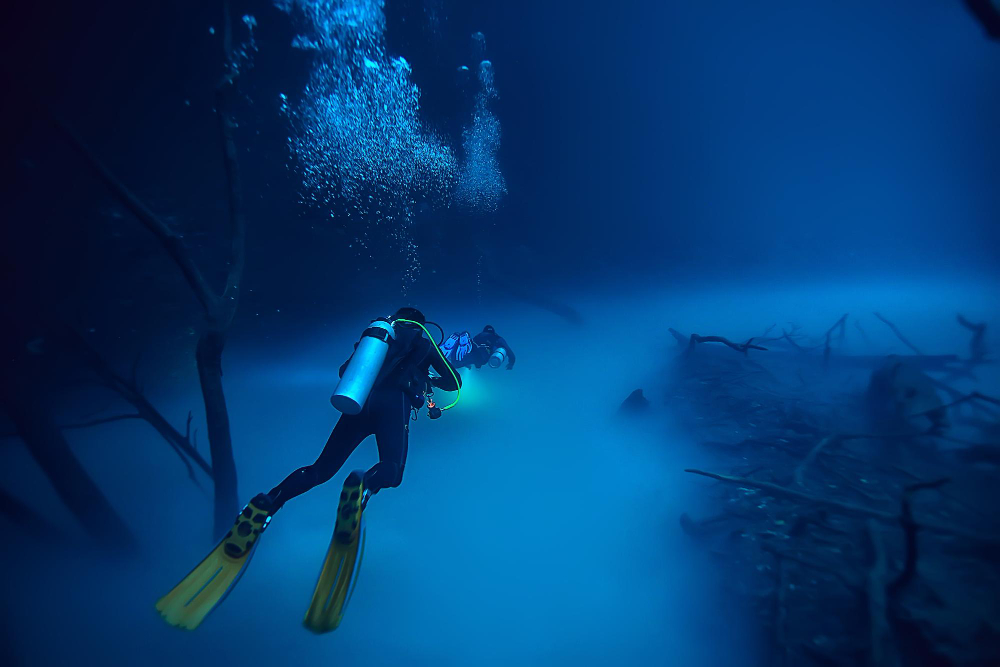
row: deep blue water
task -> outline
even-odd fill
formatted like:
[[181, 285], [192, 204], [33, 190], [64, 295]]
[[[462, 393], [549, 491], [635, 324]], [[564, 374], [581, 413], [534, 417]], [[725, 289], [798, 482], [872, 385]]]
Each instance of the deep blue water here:
[[[194, 634], [163, 625], [152, 606], [213, 544], [210, 479], [192, 483], [178, 459], [145, 423], [131, 421], [66, 432], [74, 453], [139, 540], [141, 556], [123, 561], [98, 555], [17, 438], [4, 439], [0, 485], [66, 531], [65, 548], [43, 547], [4, 527], [4, 651], [13, 664], [242, 665], [756, 665], [760, 656], [761, 626], [722, 585], [732, 574], [679, 531], [678, 515], [712, 513], [704, 481], [682, 472], [717, 460], [675, 424], [664, 388], [676, 347], [666, 328], [745, 339], [784, 321], [819, 335], [845, 311], [865, 327], [865, 339], [849, 331], [845, 351], [872, 355], [907, 352], [871, 313], [884, 312], [927, 351], [965, 354], [968, 336], [952, 324], [956, 312], [989, 324], [987, 344], [997, 350], [1000, 225], [1000, 52], [957, 0], [795, 3], [490, 3], [290, 0], [232, 3], [241, 90], [234, 109], [248, 220], [247, 263], [238, 310], [223, 361], [241, 500], [267, 489], [318, 454], [338, 416], [328, 401], [339, 367], [370, 318], [416, 304], [448, 331], [494, 325], [518, 352], [514, 371], [468, 370], [461, 405], [442, 420], [413, 423], [404, 483], [376, 496], [367, 512], [368, 546], [357, 592], [338, 632], [315, 638], [300, 623], [329, 539], [342, 476], [377, 460], [373, 442], [364, 442], [333, 481], [289, 503], [273, 522], [241, 584]], [[8, 40], [11, 90], [17, 92], [9, 218], [4, 224], [9, 351], [46, 337], [54, 323], [69, 323], [123, 371], [139, 351], [146, 395], [179, 428], [190, 409], [205, 454], [205, 426], [192, 351], [203, 320], [176, 267], [42, 118], [46, 108], [70, 126], [183, 240], [214, 285], [226, 272], [225, 200], [212, 91], [221, 71], [220, 10], [213, 5], [63, 7], [23, 8], [23, 33]], [[113, 397], [67, 373], [49, 350], [52, 402], [63, 422], [121, 411]], [[615, 409], [638, 386], [657, 407], [650, 420], [623, 424]], [[977, 390], [997, 395], [1000, 377], [992, 365], [979, 374]], [[554, 315], [548, 302], [571, 305], [583, 323]]]

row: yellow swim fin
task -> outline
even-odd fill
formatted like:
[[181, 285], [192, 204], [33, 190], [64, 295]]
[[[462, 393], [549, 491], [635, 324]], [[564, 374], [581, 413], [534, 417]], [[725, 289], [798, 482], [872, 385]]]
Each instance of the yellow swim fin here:
[[335, 530], [308, 609], [303, 622], [306, 628], [318, 634], [333, 631], [338, 627], [356, 584], [364, 549], [364, 527], [362, 517], [364, 495], [363, 478], [359, 470], [350, 474], [345, 482], [338, 506]]
[[193, 631], [213, 609], [221, 603], [238, 581], [249, 562], [257, 545], [260, 536], [269, 524], [273, 511], [269, 509], [270, 503], [266, 496], [259, 495], [244, 508], [226, 537], [210, 552], [208, 556], [169, 592], [156, 603], [156, 608], [168, 624]]

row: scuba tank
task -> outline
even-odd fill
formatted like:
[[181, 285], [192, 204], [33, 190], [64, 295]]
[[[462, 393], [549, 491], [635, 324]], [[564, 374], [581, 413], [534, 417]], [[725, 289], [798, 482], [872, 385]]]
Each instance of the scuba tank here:
[[489, 358], [488, 363], [491, 368], [498, 368], [506, 361], [507, 355], [506, 348], [498, 347]]
[[395, 331], [391, 322], [382, 319], [374, 321], [363, 333], [357, 347], [342, 376], [330, 400], [332, 405], [341, 412], [348, 415], [356, 415], [360, 413], [371, 391], [388, 353], [390, 339], [395, 339]]

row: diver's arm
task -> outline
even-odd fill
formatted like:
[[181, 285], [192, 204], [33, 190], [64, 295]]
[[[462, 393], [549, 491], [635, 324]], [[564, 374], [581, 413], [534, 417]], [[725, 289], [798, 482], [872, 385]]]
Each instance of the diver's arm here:
[[[431, 366], [441, 376], [429, 378], [433, 387], [448, 391], [457, 391], [461, 386], [461, 379], [457, 371], [449, 363], [442, 359], [440, 355], [434, 354], [431, 359]], [[456, 378], [458, 382], [456, 386]]]
[[454, 382], [449, 376], [448, 382], [444, 382], [443, 378], [435, 376], [429, 378], [429, 382], [432, 387], [444, 390], [445, 391], [455, 391], [454, 386]]

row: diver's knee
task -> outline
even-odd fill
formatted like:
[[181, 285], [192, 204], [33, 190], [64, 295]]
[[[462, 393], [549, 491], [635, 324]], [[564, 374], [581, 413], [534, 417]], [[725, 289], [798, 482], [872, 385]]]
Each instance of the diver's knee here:
[[403, 470], [404, 466], [393, 462], [387, 462], [383, 461], [376, 464], [365, 474], [365, 487], [371, 489], [374, 494], [383, 488], [394, 488], [399, 486], [402, 480]]
[[332, 472], [328, 473], [321, 467], [314, 464], [313, 465], [305, 466], [296, 470], [293, 474], [301, 484], [310, 488], [324, 483], [330, 480], [334, 476]]

